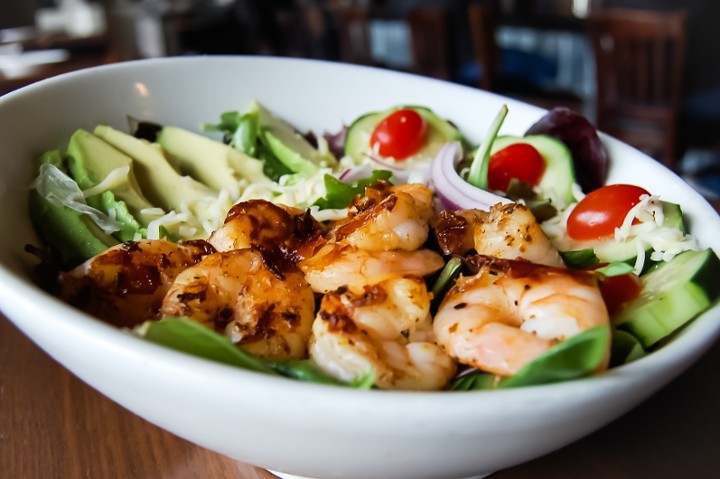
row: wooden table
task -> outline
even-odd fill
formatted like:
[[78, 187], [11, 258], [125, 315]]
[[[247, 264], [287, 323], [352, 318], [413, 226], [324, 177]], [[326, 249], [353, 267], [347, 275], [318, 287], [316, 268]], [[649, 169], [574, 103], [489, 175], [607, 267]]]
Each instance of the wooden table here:
[[[106, 478], [173, 479], [182, 478], [274, 479], [272, 474], [214, 453], [171, 435], [120, 407], [84, 384], [34, 345], [6, 319], [0, 315], [0, 472], [0, 477], [34, 479], [57, 478]], [[615, 479], [716, 478], [720, 466], [720, 342], [712, 350], [687, 372], [641, 406], [593, 435], [550, 455], [492, 475], [492, 479], [549, 478], [557, 479], [586, 477]]]

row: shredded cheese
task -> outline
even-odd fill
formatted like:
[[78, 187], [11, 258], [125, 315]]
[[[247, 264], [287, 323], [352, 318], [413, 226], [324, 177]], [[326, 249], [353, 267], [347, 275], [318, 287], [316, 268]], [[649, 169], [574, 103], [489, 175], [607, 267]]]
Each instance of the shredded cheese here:
[[629, 210], [620, 227], [616, 228], [612, 239], [593, 241], [575, 241], [567, 236], [567, 220], [577, 203], [572, 203], [569, 207], [542, 223], [542, 228], [559, 251], [571, 251], [590, 247], [594, 249], [602, 242], [613, 241], [632, 244], [637, 254], [633, 269], [636, 274], [640, 274], [645, 266], [646, 259], [646, 249], [650, 250], [649, 260], [654, 261], [669, 261], [682, 252], [689, 250], [699, 250], [699, 245], [696, 239], [683, 233], [680, 229], [671, 227], [663, 226], [665, 219], [662, 203], [657, 195], [641, 195], [640, 202]]

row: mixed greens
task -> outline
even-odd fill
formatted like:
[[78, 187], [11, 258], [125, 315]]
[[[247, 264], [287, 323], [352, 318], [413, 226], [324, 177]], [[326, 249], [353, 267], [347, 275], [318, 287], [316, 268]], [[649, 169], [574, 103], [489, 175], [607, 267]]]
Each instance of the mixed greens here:
[[[597, 275], [612, 321], [612, 329], [592, 328], [559, 343], [510, 378], [470, 369], [462, 371], [447, 387], [453, 390], [508, 388], [561, 381], [592, 375], [603, 361], [609, 334], [612, 338], [611, 367], [636, 360], [659, 347], [685, 325], [717, 302], [720, 286], [714, 280], [720, 272], [720, 260], [714, 251], [701, 248], [686, 230], [680, 207], [633, 185], [605, 185], [610, 160], [591, 122], [564, 107], [551, 110], [521, 136], [497, 136], [508, 110], [503, 106], [480, 143], [475, 146], [452, 124], [425, 107], [404, 105], [363, 115], [338, 133], [302, 134], [256, 101], [245, 111], [223, 112], [218, 123], [204, 123], [202, 133], [131, 118], [128, 133], [100, 124], [91, 132], [80, 129], [68, 140], [67, 148], [50, 151], [41, 156], [29, 200], [30, 214], [44, 244], [42, 271], [67, 271], [115, 245], [134, 240], [164, 238], [176, 242], [204, 239], [222, 225], [233, 204], [259, 198], [310, 212], [321, 223], [345, 218], [348, 206], [378, 182], [405, 183], [420, 182], [430, 185], [444, 210], [485, 209], [497, 203], [522, 202], [530, 208], [570, 268], [592, 270]], [[337, 385], [347, 384], [325, 372], [309, 359], [277, 361], [254, 357], [223, 335], [185, 317], [167, 317], [145, 321], [135, 331], [145, 339], [189, 354], [245, 369], [312, 382]], [[445, 269], [427, 279], [435, 310], [459, 276], [472, 267], [462, 256], [445, 255]], [[348, 385], [368, 390], [376, 380], [370, 371]]]

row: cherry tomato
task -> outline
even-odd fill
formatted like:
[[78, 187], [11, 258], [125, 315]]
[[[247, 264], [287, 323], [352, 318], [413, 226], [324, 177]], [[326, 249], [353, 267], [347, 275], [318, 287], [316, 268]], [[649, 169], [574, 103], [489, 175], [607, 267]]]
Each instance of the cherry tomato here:
[[570, 237], [577, 240], [588, 240], [597, 239], [613, 235], [616, 228], [621, 226], [630, 209], [640, 201], [640, 195], [649, 194], [646, 190], [638, 186], [623, 184], [614, 184], [605, 186], [591, 192], [580, 201], [569, 215], [567, 223], [567, 232]]
[[540, 182], [546, 167], [545, 161], [536, 148], [529, 144], [525, 143], [514, 143], [494, 153], [490, 158], [488, 168], [488, 187], [493, 190], [506, 191], [512, 178], [516, 178], [535, 187]]
[[420, 150], [427, 140], [427, 124], [422, 115], [411, 109], [399, 109], [386, 117], [377, 125], [371, 135], [370, 142], [371, 149], [377, 148], [378, 153], [384, 157], [392, 157], [397, 160], [403, 160]]
[[639, 277], [631, 273], [605, 278], [600, 284], [600, 288], [602, 296], [607, 306], [608, 312], [611, 316], [620, 312], [624, 304], [639, 297], [642, 287], [642, 283]]

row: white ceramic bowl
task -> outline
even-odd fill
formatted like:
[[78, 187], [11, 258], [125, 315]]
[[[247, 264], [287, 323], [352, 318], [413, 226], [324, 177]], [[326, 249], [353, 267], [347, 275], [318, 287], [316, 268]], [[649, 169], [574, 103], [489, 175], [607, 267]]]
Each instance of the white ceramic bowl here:
[[[617, 418], [673, 379], [708, 349], [720, 331], [720, 307], [715, 307], [696, 320], [671, 343], [646, 358], [591, 379], [521, 389], [462, 393], [423, 393], [363, 391], [294, 382], [216, 364], [152, 345], [89, 317], [38, 289], [28, 278], [32, 259], [22, 248], [36, 239], [28, 219], [26, 201], [33, 160], [42, 151], [61, 145], [77, 127], [91, 128], [101, 122], [125, 129], [127, 115], [193, 129], [203, 122], [216, 120], [222, 111], [245, 108], [249, 101], [256, 98], [302, 129], [334, 131], [360, 114], [402, 103], [427, 105], [442, 116], [453, 120], [471, 139], [478, 140], [503, 102], [511, 108], [502, 132], [519, 134], [543, 114], [542, 110], [470, 88], [387, 71], [329, 63], [289, 59], [204, 57], [130, 62], [81, 71], [41, 82], [0, 98], [0, 232], [0, 309], [31, 339], [81, 379], [131, 411], [172, 433], [212, 450], [268, 469], [317, 478], [375, 478], [450, 479], [471, 476], [521, 463], [571, 443]], [[720, 219], [713, 209], [683, 181], [638, 151], [604, 137], [612, 162], [609, 181], [638, 183], [667, 200], [681, 203], [701, 244], [720, 251]]]

